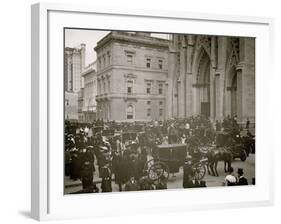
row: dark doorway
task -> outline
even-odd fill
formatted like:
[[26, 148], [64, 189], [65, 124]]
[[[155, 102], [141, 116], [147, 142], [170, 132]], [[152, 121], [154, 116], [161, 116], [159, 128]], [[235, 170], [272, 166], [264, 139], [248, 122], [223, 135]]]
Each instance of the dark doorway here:
[[210, 103], [208, 102], [201, 102], [201, 115], [205, 116], [206, 117], [210, 117]]

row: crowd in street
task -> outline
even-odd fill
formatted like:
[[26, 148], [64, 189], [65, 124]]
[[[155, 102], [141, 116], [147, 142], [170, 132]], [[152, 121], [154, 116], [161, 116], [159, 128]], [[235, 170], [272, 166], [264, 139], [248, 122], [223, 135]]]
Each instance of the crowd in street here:
[[[239, 134], [239, 127], [235, 118], [225, 118], [222, 123], [217, 121], [214, 127], [209, 119], [202, 116], [198, 116], [183, 119], [173, 119], [164, 121], [144, 122], [128, 122], [120, 123], [112, 121], [106, 122], [102, 120], [98, 120], [90, 124], [75, 123], [66, 121], [65, 126], [65, 176], [69, 176], [72, 181], [81, 180], [82, 184], [82, 190], [75, 193], [111, 192], [113, 183], [117, 184], [120, 191], [152, 190], [163, 189], [167, 189], [167, 179], [161, 177], [155, 181], [150, 178], [148, 172], [144, 168], [153, 148], [157, 145], [164, 144], [188, 144], [187, 150], [190, 157], [194, 156], [196, 148], [200, 142], [213, 144], [215, 141], [216, 131], [228, 130]], [[204, 180], [198, 181], [193, 178], [192, 171], [192, 159], [187, 158], [183, 166], [183, 182], [182, 186], [185, 188], [196, 187], [206, 187], [206, 183]], [[240, 177], [234, 179], [239, 183]], [[96, 184], [101, 182], [100, 189]], [[93, 179], [98, 176], [95, 180]]]

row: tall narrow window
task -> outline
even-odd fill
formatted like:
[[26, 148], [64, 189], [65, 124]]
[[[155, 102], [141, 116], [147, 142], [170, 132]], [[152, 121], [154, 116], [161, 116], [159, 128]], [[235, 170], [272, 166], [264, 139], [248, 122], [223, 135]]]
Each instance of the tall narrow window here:
[[107, 65], [106, 61], [106, 57], [107, 56], [103, 55], [103, 63], [105, 68]]
[[127, 80], [127, 92], [128, 94], [132, 94], [133, 92], [133, 80]]
[[151, 117], [151, 108], [147, 108], [147, 117]]
[[146, 67], [149, 68], [151, 67], [151, 60], [152, 59], [148, 58], [146, 60]]
[[159, 69], [162, 69], [163, 67], [163, 60], [158, 60], [158, 65]]
[[159, 116], [162, 117], [163, 115], [163, 109], [161, 107], [159, 110]]
[[111, 56], [110, 52], [107, 52], [108, 60], [108, 65], [112, 64], [111, 63]]
[[132, 64], [133, 62], [133, 55], [129, 54], [127, 54], [127, 62], [128, 64]]
[[103, 82], [103, 93], [106, 93], [106, 83], [104, 79]]
[[163, 84], [161, 83], [159, 83], [158, 90], [158, 94], [163, 94]]
[[127, 119], [133, 119], [133, 112], [134, 110], [132, 105], [129, 105], [127, 108], [127, 112], [126, 110], [127, 114]]
[[99, 56], [98, 61], [98, 70], [100, 70], [102, 66], [101, 63], [101, 58]]
[[149, 81], [146, 86], [146, 92], [147, 94], [151, 94], [151, 84]]

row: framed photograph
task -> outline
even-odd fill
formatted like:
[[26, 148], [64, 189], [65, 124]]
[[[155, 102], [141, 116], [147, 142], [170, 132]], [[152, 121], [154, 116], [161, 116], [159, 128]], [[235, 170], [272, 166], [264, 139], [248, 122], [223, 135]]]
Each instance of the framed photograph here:
[[205, 14], [197, 13], [110, 9], [97, 9], [93, 7], [39, 3], [32, 6], [32, 190], [31, 209], [33, 218], [41, 220], [168, 212], [180, 212], [188, 210], [269, 205], [273, 203], [273, 168], [272, 161], [273, 149], [268, 130], [270, 122], [270, 105], [265, 92], [270, 91], [271, 75], [273, 19], [267, 18]]

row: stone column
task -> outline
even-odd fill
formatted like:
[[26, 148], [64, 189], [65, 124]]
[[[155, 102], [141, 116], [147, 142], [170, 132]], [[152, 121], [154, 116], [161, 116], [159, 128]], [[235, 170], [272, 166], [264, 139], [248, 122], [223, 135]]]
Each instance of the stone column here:
[[253, 124], [255, 121], [255, 39], [253, 38], [240, 38], [240, 43], [242, 42], [243, 47], [241, 50], [244, 57], [243, 57], [241, 62], [239, 63], [239, 67], [241, 67], [242, 85], [242, 89], [241, 89], [243, 97], [241, 113], [240, 122], [245, 123], [248, 117]]
[[[238, 123], [241, 123], [243, 120], [243, 110], [246, 106], [245, 98], [244, 93], [245, 90], [244, 89], [245, 87], [243, 78], [242, 73], [242, 67], [238, 66], [236, 71], [237, 73], [237, 113]], [[230, 93], [231, 95], [231, 92]]]
[[176, 35], [175, 33], [173, 43], [173, 47], [174, 51], [170, 53], [171, 59], [171, 64], [173, 64], [172, 69], [173, 67], [172, 76], [172, 117], [177, 118], [179, 109], [178, 107], [179, 103], [179, 93], [178, 89], [179, 85], [178, 80], [178, 59], [177, 61], [178, 45], [179, 35]]
[[166, 96], [165, 107], [165, 111], [164, 115], [165, 113], [164, 119], [168, 119], [171, 118], [171, 95], [172, 93], [170, 92], [169, 83], [169, 78], [168, 80], [165, 84], [165, 92]]
[[193, 89], [192, 84], [192, 56], [194, 49], [194, 36], [192, 35], [187, 35], [187, 40], [186, 59], [186, 77], [185, 81], [186, 85], [186, 93], [185, 91], [186, 97], [185, 96], [186, 105], [186, 116], [188, 117], [192, 116], [193, 112], [192, 107], [193, 107], [192, 100], [192, 93]]
[[181, 35], [181, 39], [180, 58], [180, 72], [178, 86], [178, 106], [179, 110], [178, 112], [179, 118], [184, 118], [186, 113], [185, 112], [185, 105], [186, 99], [185, 90], [186, 86], [185, 85], [186, 63], [186, 47], [185, 36], [183, 35]]
[[174, 77], [176, 73], [176, 52], [174, 44], [174, 40], [171, 40], [169, 48], [168, 63], [168, 71], [167, 88], [167, 92], [166, 111], [166, 118], [169, 119], [173, 117], [173, 111], [174, 113], [173, 107], [175, 106], [174, 97]]
[[226, 70], [227, 44], [227, 37], [217, 37], [218, 45], [217, 59], [217, 63], [216, 76], [218, 80], [215, 82], [217, 83], [216, 88], [217, 88], [216, 93], [216, 119], [222, 121], [223, 117], [228, 115], [226, 111], [227, 106], [226, 105], [227, 99], [230, 99], [225, 96], [226, 94], [227, 96], [228, 92], [226, 88], [225, 80], [226, 74], [225, 75]]
[[215, 93], [216, 91], [215, 86], [216, 88], [215, 81], [215, 71], [217, 66], [216, 63], [216, 37], [214, 36], [212, 36], [211, 41], [211, 60], [210, 67], [211, 65], [210, 72], [210, 117], [211, 121], [215, 121], [216, 111], [216, 97], [215, 99], [216, 94]]

